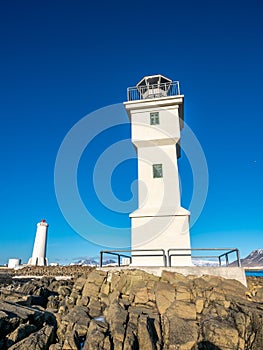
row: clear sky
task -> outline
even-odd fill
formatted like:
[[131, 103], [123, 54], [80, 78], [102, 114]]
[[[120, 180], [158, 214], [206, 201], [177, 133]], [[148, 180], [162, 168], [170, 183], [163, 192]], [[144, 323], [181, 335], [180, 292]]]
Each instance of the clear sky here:
[[[239, 247], [243, 257], [254, 249], [263, 248], [263, 185], [262, 129], [263, 125], [262, 99], [263, 93], [263, 4], [261, 0], [217, 1], [113, 1], [49, 0], [45, 1], [25, 0], [1, 1], [0, 8], [0, 112], [1, 119], [0, 138], [1, 161], [0, 244], [0, 264], [6, 263], [8, 258], [17, 257], [26, 262], [31, 255], [37, 222], [43, 218], [49, 222], [48, 257], [50, 261], [68, 262], [83, 256], [97, 256], [104, 244], [113, 247], [130, 245], [129, 233], [130, 223], [127, 211], [136, 209], [136, 189], [133, 200], [131, 186], [137, 176], [135, 153], [130, 143], [130, 132], [127, 116], [119, 104], [115, 109], [122, 124], [116, 125], [113, 115], [106, 110], [113, 126], [104, 130], [105, 116], [103, 110], [88, 117], [87, 145], [80, 158], [77, 171], [77, 185], [82, 199], [93, 219], [88, 222], [83, 221], [83, 232], [76, 233], [63, 215], [58, 204], [54, 184], [55, 163], [60, 146], [70, 129], [84, 117], [101, 108], [126, 101], [126, 88], [135, 85], [143, 76], [160, 73], [174, 80], [179, 80], [185, 99], [185, 120], [201, 144], [207, 163], [209, 175], [209, 185], [207, 199], [201, 215], [191, 228], [192, 247]], [[182, 190], [182, 205], [188, 209], [194, 187], [193, 178], [187, 157], [183, 154], [179, 162]], [[114, 151], [105, 154], [105, 150], [126, 139], [127, 157], [113, 169], [112, 178], [107, 177], [110, 165], [115, 165]], [[115, 205], [109, 193], [107, 205], [101, 204], [97, 194], [105, 195], [105, 184], [109, 185], [123, 206]], [[73, 200], [68, 205], [78, 222], [78, 211]], [[98, 161], [101, 154], [106, 155], [106, 165]], [[93, 177], [96, 167], [98, 175], [94, 190]], [[69, 176], [65, 169], [65, 179]]]

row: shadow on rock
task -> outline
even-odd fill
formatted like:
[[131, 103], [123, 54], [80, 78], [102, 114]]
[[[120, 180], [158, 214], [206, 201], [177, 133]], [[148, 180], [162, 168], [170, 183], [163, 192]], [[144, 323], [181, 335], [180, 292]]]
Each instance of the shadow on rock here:
[[198, 350], [221, 350], [221, 348], [220, 348], [214, 344], [208, 341], [203, 341], [199, 343], [198, 344]]

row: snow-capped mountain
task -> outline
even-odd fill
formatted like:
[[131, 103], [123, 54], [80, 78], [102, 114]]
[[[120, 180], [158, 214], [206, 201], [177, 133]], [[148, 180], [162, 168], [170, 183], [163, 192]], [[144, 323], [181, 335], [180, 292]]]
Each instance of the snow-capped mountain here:
[[84, 258], [79, 260], [74, 263], [74, 264], [79, 265], [93, 265], [91, 266], [95, 265], [95, 266], [99, 264], [98, 261], [97, 261], [93, 258], [86, 257], [88, 258]]
[[[85, 257], [85, 258], [80, 259], [74, 262], [70, 263], [70, 265], [74, 265], [89, 266], [99, 266], [99, 259], [89, 257]], [[103, 261], [103, 265], [112, 265], [116, 264], [116, 260], [110, 259]]]
[[[241, 259], [241, 263], [242, 267], [263, 267], [263, 249], [258, 249], [253, 251], [248, 255], [248, 256], [243, 259]], [[230, 264], [231, 266], [235, 266], [237, 265], [236, 261]]]
[[218, 263], [218, 259], [217, 261], [211, 260], [206, 260], [196, 259], [192, 259], [192, 261], [193, 265], [198, 266], [216, 266], [220, 265]]

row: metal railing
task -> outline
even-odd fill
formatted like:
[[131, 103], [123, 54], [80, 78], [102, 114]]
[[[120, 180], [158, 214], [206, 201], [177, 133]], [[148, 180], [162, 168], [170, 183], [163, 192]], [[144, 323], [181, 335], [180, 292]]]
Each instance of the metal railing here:
[[[148, 258], [155, 257], [162, 257], [163, 259], [163, 266], [166, 267], [167, 265], [167, 261], [165, 251], [164, 249], [134, 249], [132, 250], [106, 250], [100, 251], [100, 267], [104, 266], [103, 265], [103, 255], [105, 254], [114, 255], [118, 257], [118, 266], [121, 266], [121, 257], [129, 258], [130, 259], [130, 263], [132, 262], [132, 258], [138, 257], [145, 258], [150, 257]], [[133, 253], [132, 256], [129, 256], [121, 253]], [[143, 252], [147, 254], [137, 254]]]
[[[238, 267], [241, 267], [240, 254], [238, 248], [170, 248], [167, 252], [167, 256], [164, 249], [142, 249], [120, 250], [106, 250], [100, 251], [100, 267], [104, 266], [103, 265], [103, 256], [104, 254], [117, 256], [117, 262], [118, 266], [121, 266], [121, 257], [128, 258], [132, 263], [132, 258], [143, 258], [162, 257], [163, 261], [163, 266], [167, 268], [167, 259], [168, 257], [168, 266], [172, 268], [172, 257], [191, 257], [191, 259], [217, 259], [218, 266], [224, 266], [228, 267], [230, 264], [229, 259], [229, 255], [235, 253], [236, 257], [236, 263]], [[193, 255], [193, 252], [198, 252], [200, 251], [206, 251], [210, 252], [219, 251], [224, 252], [219, 255]], [[132, 253], [132, 256], [124, 254], [125, 253]], [[143, 254], [137, 254], [139, 253], [145, 253]]]
[[121, 266], [121, 257], [129, 258], [131, 264], [131, 256], [126, 255], [122, 254], [119, 253], [124, 252], [131, 252], [128, 250], [113, 250], [109, 251], [107, 250], [103, 250], [105, 251], [100, 251], [100, 267], [104, 266], [103, 265], [103, 254], [105, 254], [117, 256], [118, 260], [118, 266]]
[[132, 87], [127, 88], [127, 100], [130, 101], [146, 99], [151, 99], [170, 96], [179, 95], [180, 95], [180, 88], [179, 81], [172, 81], [174, 82], [161, 83], [149, 85], [144, 85]]
[[[236, 258], [237, 266], [241, 268], [240, 254], [238, 249], [236, 248], [193, 248], [185, 249], [175, 248], [171, 248], [167, 251], [168, 255], [168, 264], [171, 268], [172, 264], [172, 257], [176, 257], [191, 256], [192, 259], [209, 259], [214, 258], [218, 259], [218, 266], [222, 266], [222, 261], [224, 257], [225, 259], [225, 266], [229, 266], [229, 255], [233, 253], [237, 254], [236, 255]], [[191, 254], [195, 251], [224, 251], [222, 254], [218, 255], [193, 255]]]

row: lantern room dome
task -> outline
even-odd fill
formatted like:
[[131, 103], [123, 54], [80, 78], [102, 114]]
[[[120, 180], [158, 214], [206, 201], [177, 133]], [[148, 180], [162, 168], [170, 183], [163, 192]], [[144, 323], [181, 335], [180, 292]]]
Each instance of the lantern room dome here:
[[160, 74], [158, 74], [156, 75], [146, 76], [142, 78], [138, 84], [137, 83], [136, 87], [143, 86], [151, 85], [156, 84], [167, 83], [172, 82], [172, 80]]
[[147, 76], [146, 76], [141, 79], [136, 86], [137, 89], [141, 95], [143, 99], [153, 98], [164, 97], [168, 95], [168, 92], [172, 83], [172, 80], [160, 74], [155, 75]]

